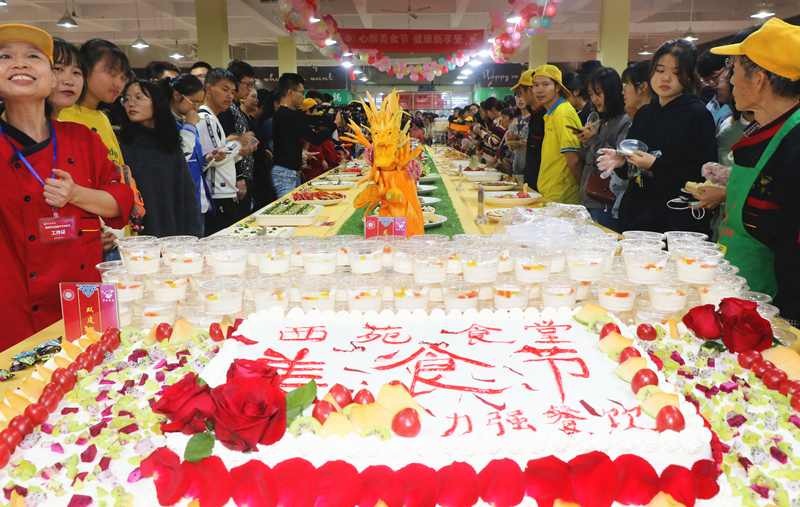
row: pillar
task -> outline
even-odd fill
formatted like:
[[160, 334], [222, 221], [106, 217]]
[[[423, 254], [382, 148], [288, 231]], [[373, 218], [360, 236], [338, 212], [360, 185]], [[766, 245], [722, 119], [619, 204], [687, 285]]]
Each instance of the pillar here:
[[616, 69], [620, 74], [627, 67], [629, 50], [630, 12], [631, 0], [600, 0], [600, 6], [598, 36], [598, 58], [604, 66]]
[[296, 43], [294, 38], [289, 36], [290, 37], [278, 37], [278, 50], [279, 70], [279, 74], [287, 73], [297, 73]]
[[539, 66], [548, 63], [548, 35], [546, 34], [537, 34], [530, 38], [528, 50], [529, 50], [529, 69], [535, 69]]
[[207, 62], [213, 67], [226, 67], [230, 60], [227, 17], [227, 5], [226, 0], [195, 0], [195, 4], [198, 41], [198, 56], [199, 60]]

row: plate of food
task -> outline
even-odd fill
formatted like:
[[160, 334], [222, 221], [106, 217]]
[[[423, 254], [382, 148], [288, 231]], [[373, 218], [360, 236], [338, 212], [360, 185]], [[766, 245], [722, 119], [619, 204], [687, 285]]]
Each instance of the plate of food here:
[[268, 236], [286, 238], [290, 236], [296, 231], [296, 227], [285, 227], [273, 226], [267, 227], [258, 225], [255, 217], [251, 217], [249, 220], [239, 223], [218, 232], [213, 236], [228, 236], [240, 238], [245, 238], [255, 236]]
[[424, 215], [423, 217], [424, 225], [424, 229], [427, 229], [440, 226], [447, 221], [447, 217], [442, 215], [434, 214]]
[[421, 183], [432, 183], [436, 181], [441, 178], [441, 175], [436, 173], [432, 173], [430, 174], [421, 176], [418, 181]]
[[292, 195], [292, 200], [298, 203], [327, 206], [333, 205], [343, 201], [347, 197], [343, 194], [338, 192], [318, 191], [303, 190], [305, 191], [295, 192]]
[[323, 205], [315, 205], [304, 203], [297, 203], [290, 199], [272, 204], [259, 211], [254, 215], [258, 224], [262, 226], [305, 226], [312, 225], [315, 221], [319, 212], [323, 209]]
[[502, 219], [508, 211], [508, 209], [495, 209], [486, 212], [487, 218], [492, 221], [498, 221]]
[[703, 187], [712, 186], [721, 186], [709, 181], [701, 183], [690, 181], [686, 181], [684, 188], [680, 189], [684, 192], [688, 194], [697, 194], [699, 188]]
[[438, 189], [438, 187], [437, 186], [429, 185], [418, 185], [417, 188], [417, 194], [420, 195], [424, 195], [432, 193], [433, 191]]
[[442, 200], [441, 199], [433, 197], [422, 196], [418, 196], [421, 205], [429, 205], [433, 204], [438, 203]]
[[465, 169], [463, 173], [464, 177], [467, 181], [473, 182], [492, 181], [500, 181], [503, 175], [500, 172], [487, 169], [488, 170], [474, 171], [468, 171]]
[[518, 184], [516, 181], [481, 181], [477, 182], [473, 182], [472, 184], [476, 189], [482, 187], [488, 191], [505, 191], [514, 189]]
[[338, 180], [328, 180], [326, 181], [318, 181], [311, 184], [312, 187], [317, 190], [329, 191], [346, 190], [351, 188], [356, 185], [356, 181]]
[[542, 197], [541, 194], [533, 192], [519, 192], [515, 193], [511, 192], [485, 192], [485, 203], [494, 206], [508, 208], [533, 204], [537, 200]]

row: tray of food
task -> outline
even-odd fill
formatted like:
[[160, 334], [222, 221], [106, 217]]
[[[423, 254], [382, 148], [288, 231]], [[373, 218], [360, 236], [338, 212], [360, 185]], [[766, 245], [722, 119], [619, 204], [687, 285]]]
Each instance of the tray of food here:
[[356, 185], [356, 181], [348, 180], [334, 179], [336, 180], [323, 180], [312, 183], [311, 186], [317, 190], [332, 191], [342, 190], [346, 190], [351, 188]]
[[264, 226], [257, 225], [256, 218], [251, 216], [249, 220], [239, 223], [215, 233], [214, 236], [228, 236], [242, 238], [254, 236], [269, 236], [282, 238], [286, 238], [290, 236], [296, 231], [296, 227]]
[[319, 212], [323, 209], [323, 205], [315, 205], [304, 203], [296, 203], [288, 199], [265, 207], [254, 215], [258, 224], [264, 226], [305, 226], [312, 225], [315, 221]]
[[494, 206], [507, 208], [519, 206], [524, 206], [532, 204], [537, 200], [542, 197], [541, 194], [533, 192], [519, 192], [515, 193], [511, 192], [485, 192], [485, 203]]
[[343, 194], [338, 192], [318, 191], [314, 191], [304, 190], [306, 191], [294, 192], [292, 195], [292, 200], [298, 203], [326, 206], [333, 205], [343, 201], [347, 197]]
[[514, 189], [518, 184], [516, 181], [483, 181], [473, 182], [472, 185], [477, 189], [483, 187], [487, 191], [505, 191]]

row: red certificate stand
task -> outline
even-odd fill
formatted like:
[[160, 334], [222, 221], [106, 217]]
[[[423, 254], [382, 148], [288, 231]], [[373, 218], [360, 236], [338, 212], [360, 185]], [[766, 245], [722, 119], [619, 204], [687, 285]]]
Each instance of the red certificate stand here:
[[60, 293], [65, 330], [65, 339], [71, 342], [81, 337], [91, 328], [100, 334], [109, 327], [118, 327], [119, 322], [116, 298], [116, 288], [114, 284], [94, 284], [60, 283]]
[[368, 239], [376, 237], [400, 236], [407, 237], [406, 221], [406, 217], [376, 217], [372, 216], [366, 218], [365, 231], [365, 238]]

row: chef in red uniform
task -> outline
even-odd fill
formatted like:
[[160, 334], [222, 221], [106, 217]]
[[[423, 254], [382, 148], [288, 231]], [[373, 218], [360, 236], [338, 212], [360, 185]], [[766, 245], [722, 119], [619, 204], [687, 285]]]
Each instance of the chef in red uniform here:
[[59, 282], [99, 282], [100, 278], [95, 266], [102, 258], [100, 216], [111, 227], [120, 228], [125, 225], [133, 204], [133, 194], [129, 187], [120, 182], [114, 163], [107, 159], [107, 149], [97, 134], [79, 124], [50, 121], [45, 111], [45, 101], [56, 84], [52, 67], [53, 41], [46, 32], [27, 25], [0, 25], [0, 94], [5, 108], [0, 115], [0, 310], [3, 316], [3, 328], [0, 334], [0, 351], [5, 349], [61, 319]]

